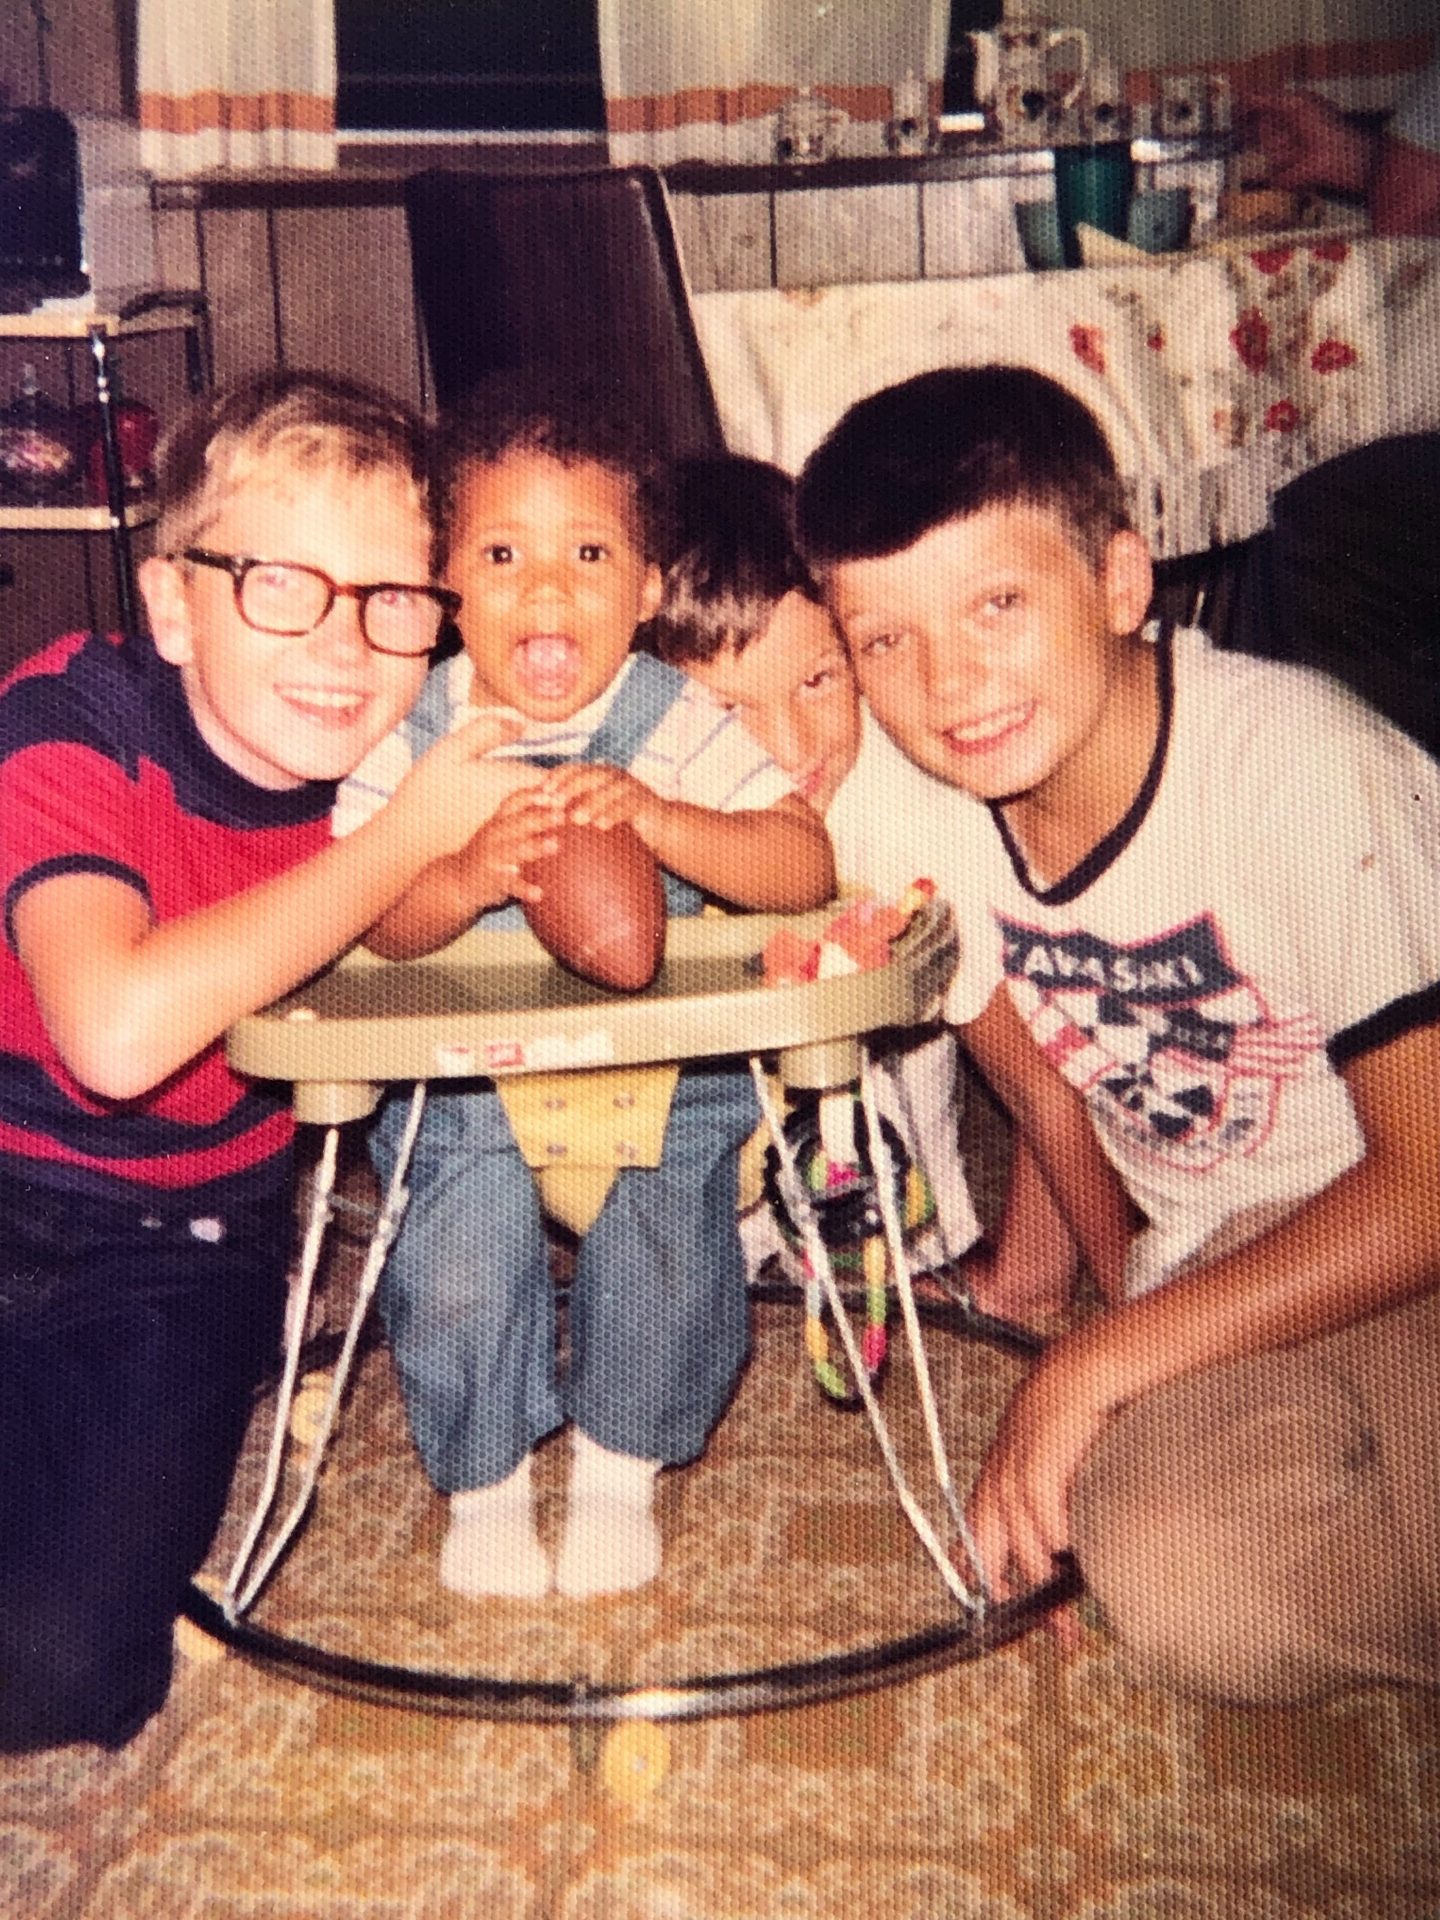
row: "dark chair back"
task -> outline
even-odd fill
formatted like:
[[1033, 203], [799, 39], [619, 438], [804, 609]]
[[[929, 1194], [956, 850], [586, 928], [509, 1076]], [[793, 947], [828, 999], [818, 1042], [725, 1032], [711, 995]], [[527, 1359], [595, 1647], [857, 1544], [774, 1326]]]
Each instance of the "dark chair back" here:
[[436, 399], [442, 410], [452, 407], [478, 378], [509, 368], [544, 366], [612, 382], [632, 416], [645, 424], [658, 452], [670, 457], [724, 451], [723, 432], [692, 319], [662, 181], [653, 169], [637, 167], [538, 175], [495, 175], [430, 170], [406, 181], [406, 204], [417, 304], [430, 358]]

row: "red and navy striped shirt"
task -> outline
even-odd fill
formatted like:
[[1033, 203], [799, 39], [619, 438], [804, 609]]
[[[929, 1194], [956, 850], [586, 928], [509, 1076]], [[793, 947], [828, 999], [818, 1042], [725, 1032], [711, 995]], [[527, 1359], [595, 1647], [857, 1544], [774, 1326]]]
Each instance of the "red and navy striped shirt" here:
[[0, 1163], [24, 1178], [103, 1194], [123, 1186], [189, 1190], [225, 1180], [265, 1194], [284, 1175], [293, 1128], [286, 1090], [249, 1081], [230, 1070], [221, 1040], [141, 1099], [117, 1102], [96, 1097], [71, 1076], [51, 1040], [13, 945], [13, 912], [28, 888], [61, 874], [95, 872], [136, 888], [157, 924], [176, 919], [254, 886], [320, 851], [328, 842], [334, 784], [318, 782], [278, 792], [257, 787], [216, 757], [195, 727], [177, 670], [161, 660], [147, 640], [77, 635], [58, 641], [22, 666], [0, 686], [0, 886], [6, 937], [0, 949]]

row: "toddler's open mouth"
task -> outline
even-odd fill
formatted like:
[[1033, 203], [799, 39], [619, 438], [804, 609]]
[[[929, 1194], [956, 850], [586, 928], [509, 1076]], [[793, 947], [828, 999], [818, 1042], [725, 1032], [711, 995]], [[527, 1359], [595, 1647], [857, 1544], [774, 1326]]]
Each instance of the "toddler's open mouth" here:
[[516, 679], [530, 698], [542, 701], [562, 700], [573, 691], [580, 677], [582, 658], [578, 645], [568, 635], [548, 633], [528, 636], [516, 646], [514, 656]]

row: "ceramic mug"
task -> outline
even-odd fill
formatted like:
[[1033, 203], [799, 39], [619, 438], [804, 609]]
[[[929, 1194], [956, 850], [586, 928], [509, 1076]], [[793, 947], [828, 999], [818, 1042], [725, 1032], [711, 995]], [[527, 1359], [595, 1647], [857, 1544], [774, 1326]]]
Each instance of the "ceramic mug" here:
[[1164, 138], [1182, 138], [1204, 132], [1208, 123], [1209, 83], [1205, 74], [1187, 74], [1167, 74], [1161, 77], [1156, 131]]
[[1091, 63], [1081, 107], [1081, 123], [1085, 136], [1091, 140], [1106, 140], [1121, 137], [1130, 130], [1124, 73], [1111, 57], [1096, 57]]
[[930, 152], [938, 136], [937, 124], [931, 115], [929, 88], [912, 70], [892, 87], [892, 111], [885, 130], [886, 144], [894, 154], [914, 156]]
[[[1003, 22], [996, 28], [974, 31], [969, 36], [974, 52], [974, 90], [977, 103], [993, 121], [1002, 138], [1010, 143], [1040, 145], [1047, 142], [1051, 118], [1069, 112], [1085, 86], [1091, 63], [1090, 35], [1082, 28], [1056, 26], [1035, 18]], [[1069, 85], [1062, 90], [1052, 86], [1051, 55], [1066, 43], [1074, 46], [1079, 61]]]
[[1130, 243], [1152, 253], [1170, 252], [1186, 246], [1193, 212], [1190, 189], [1185, 186], [1142, 190], [1132, 194], [1127, 217], [1126, 236]]
[[823, 161], [834, 156], [839, 132], [848, 122], [849, 116], [844, 109], [833, 106], [806, 86], [783, 103], [777, 114], [776, 155], [781, 162], [807, 164]]

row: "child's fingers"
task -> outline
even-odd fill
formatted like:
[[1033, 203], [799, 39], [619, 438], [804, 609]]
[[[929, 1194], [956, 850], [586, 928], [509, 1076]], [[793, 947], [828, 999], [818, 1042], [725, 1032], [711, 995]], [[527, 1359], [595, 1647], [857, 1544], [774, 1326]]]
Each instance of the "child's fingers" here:
[[[550, 796], [531, 779], [522, 779], [508, 791], [495, 807], [493, 818], [497, 822], [503, 822], [508, 828], [524, 822], [536, 830], [553, 833], [562, 813]], [[526, 773], [534, 773], [535, 769], [521, 769]]]
[[597, 778], [605, 778], [614, 770], [594, 763], [571, 761], [549, 769], [545, 772], [544, 787], [559, 805], [567, 805], [582, 792], [593, 785]]
[[1010, 1598], [1013, 1590], [1009, 1579], [1011, 1552], [1008, 1531], [993, 1501], [983, 1496], [973, 1504], [969, 1517], [969, 1528], [980, 1564], [974, 1571], [980, 1576], [989, 1596], [996, 1601]]
[[603, 829], [627, 819], [645, 790], [626, 771], [604, 764], [572, 763], [564, 767], [553, 769], [547, 778], [546, 789], [564, 809], [568, 818], [578, 825], [593, 825]]
[[508, 863], [491, 869], [508, 888], [510, 897], [522, 904], [534, 904], [543, 898], [543, 889], [527, 878], [522, 864], [512, 865]]
[[536, 860], [549, 857], [559, 851], [558, 816], [549, 806], [533, 804], [529, 796], [515, 796], [503, 814], [497, 814], [490, 844], [494, 855], [509, 862], [524, 865]]
[[608, 782], [595, 784], [569, 803], [568, 816], [576, 825], [589, 826], [605, 831], [632, 819], [647, 791], [630, 777], [621, 775]]

